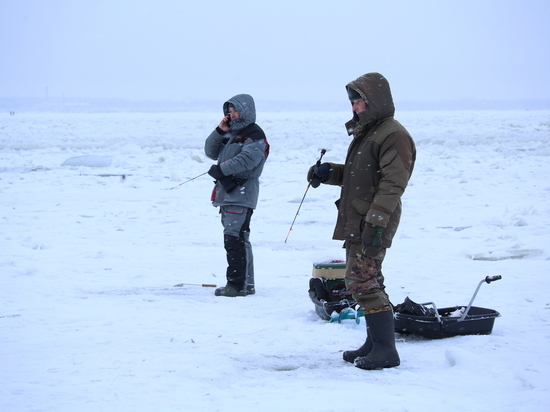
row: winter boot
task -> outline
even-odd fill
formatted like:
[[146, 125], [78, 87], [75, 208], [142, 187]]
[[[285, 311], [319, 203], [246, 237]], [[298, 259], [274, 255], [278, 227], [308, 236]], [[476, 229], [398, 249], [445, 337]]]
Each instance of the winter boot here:
[[369, 335], [373, 345], [372, 350], [365, 356], [356, 358], [354, 363], [356, 367], [363, 369], [370, 370], [395, 367], [400, 365], [400, 359], [395, 346], [395, 336], [393, 311], [391, 309], [369, 314], [365, 314]]
[[354, 363], [355, 359], [360, 357], [364, 357], [368, 355], [372, 349], [373, 345], [372, 341], [369, 336], [368, 324], [367, 326], [367, 335], [365, 343], [357, 350], [345, 351], [343, 354], [343, 359], [347, 362]]
[[226, 285], [226, 286], [218, 288], [215, 291], [215, 296], [235, 297], [242, 296], [247, 296], [248, 293], [245, 291], [239, 291], [232, 286], [230, 285]]

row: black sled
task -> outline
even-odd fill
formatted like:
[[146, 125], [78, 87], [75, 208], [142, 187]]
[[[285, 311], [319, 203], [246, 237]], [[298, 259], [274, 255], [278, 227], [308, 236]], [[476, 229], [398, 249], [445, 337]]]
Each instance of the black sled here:
[[474, 300], [481, 285], [487, 283], [501, 279], [501, 275], [496, 276], [488, 276], [480, 282], [467, 307], [463, 306], [448, 307], [438, 309], [433, 302], [419, 304], [414, 302], [407, 297], [403, 303], [398, 305], [394, 308], [395, 326], [395, 331], [404, 334], [413, 334], [433, 339], [437, 339], [463, 335], [492, 334], [495, 318], [501, 316], [496, 310], [472, 306]]

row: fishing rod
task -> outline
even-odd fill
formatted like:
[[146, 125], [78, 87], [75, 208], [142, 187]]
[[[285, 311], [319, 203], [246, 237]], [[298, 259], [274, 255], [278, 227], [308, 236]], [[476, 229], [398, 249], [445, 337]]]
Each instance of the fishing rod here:
[[208, 173], [209, 172], [205, 172], [201, 174], [185, 181], [175, 186], [168, 189], [168, 190], [172, 190], [177, 188], [183, 185], [200, 177]]
[[107, 173], [103, 174], [85, 174], [81, 173], [78, 175], [83, 176], [87, 176], [106, 177], [119, 177], [123, 180], [128, 176], [132, 176], [132, 174], [111, 174]]
[[[313, 178], [312, 177], [309, 181], [308, 185], [302, 198], [295, 216], [293, 220], [287, 235], [285, 239], [285, 243], [287, 243], [287, 241], [293, 228], [293, 226], [296, 220], [302, 205], [313, 180]], [[326, 152], [326, 149], [321, 149], [321, 153], [319, 158], [317, 162], [316, 161], [316, 166], [319, 167], [321, 163], [321, 160]]]

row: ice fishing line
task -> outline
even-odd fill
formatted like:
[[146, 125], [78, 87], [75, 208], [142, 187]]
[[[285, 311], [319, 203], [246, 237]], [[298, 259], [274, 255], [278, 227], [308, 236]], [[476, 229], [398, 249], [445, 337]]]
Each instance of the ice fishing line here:
[[202, 176], [208, 173], [209, 172], [205, 172], [201, 174], [185, 181], [175, 186], [168, 189], [168, 190], [172, 190], [181, 186]]
[[[311, 186], [312, 180], [314, 179], [309, 179], [309, 182], [304, 194], [300, 203], [297, 211], [289, 230], [287, 235], [285, 239], [285, 243], [287, 243], [287, 241], [293, 228], [293, 226], [295, 222], [300, 210], [308, 191]], [[326, 152], [326, 149], [321, 149], [321, 153], [319, 158], [316, 164], [317, 168], [321, 164], [321, 160]]]

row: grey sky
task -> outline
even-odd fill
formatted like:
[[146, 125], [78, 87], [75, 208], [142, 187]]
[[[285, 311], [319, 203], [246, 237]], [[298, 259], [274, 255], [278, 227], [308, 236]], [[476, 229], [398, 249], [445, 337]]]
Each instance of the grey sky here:
[[331, 0], [228, 0], [0, 0], [0, 97], [84, 97], [191, 100], [196, 99], [225, 99], [237, 93], [251, 93], [257, 100], [336, 101], [346, 98], [344, 85], [365, 72], [378, 71], [387, 77], [397, 100], [426, 101], [471, 99], [550, 99], [550, 0], [416, 0]]

